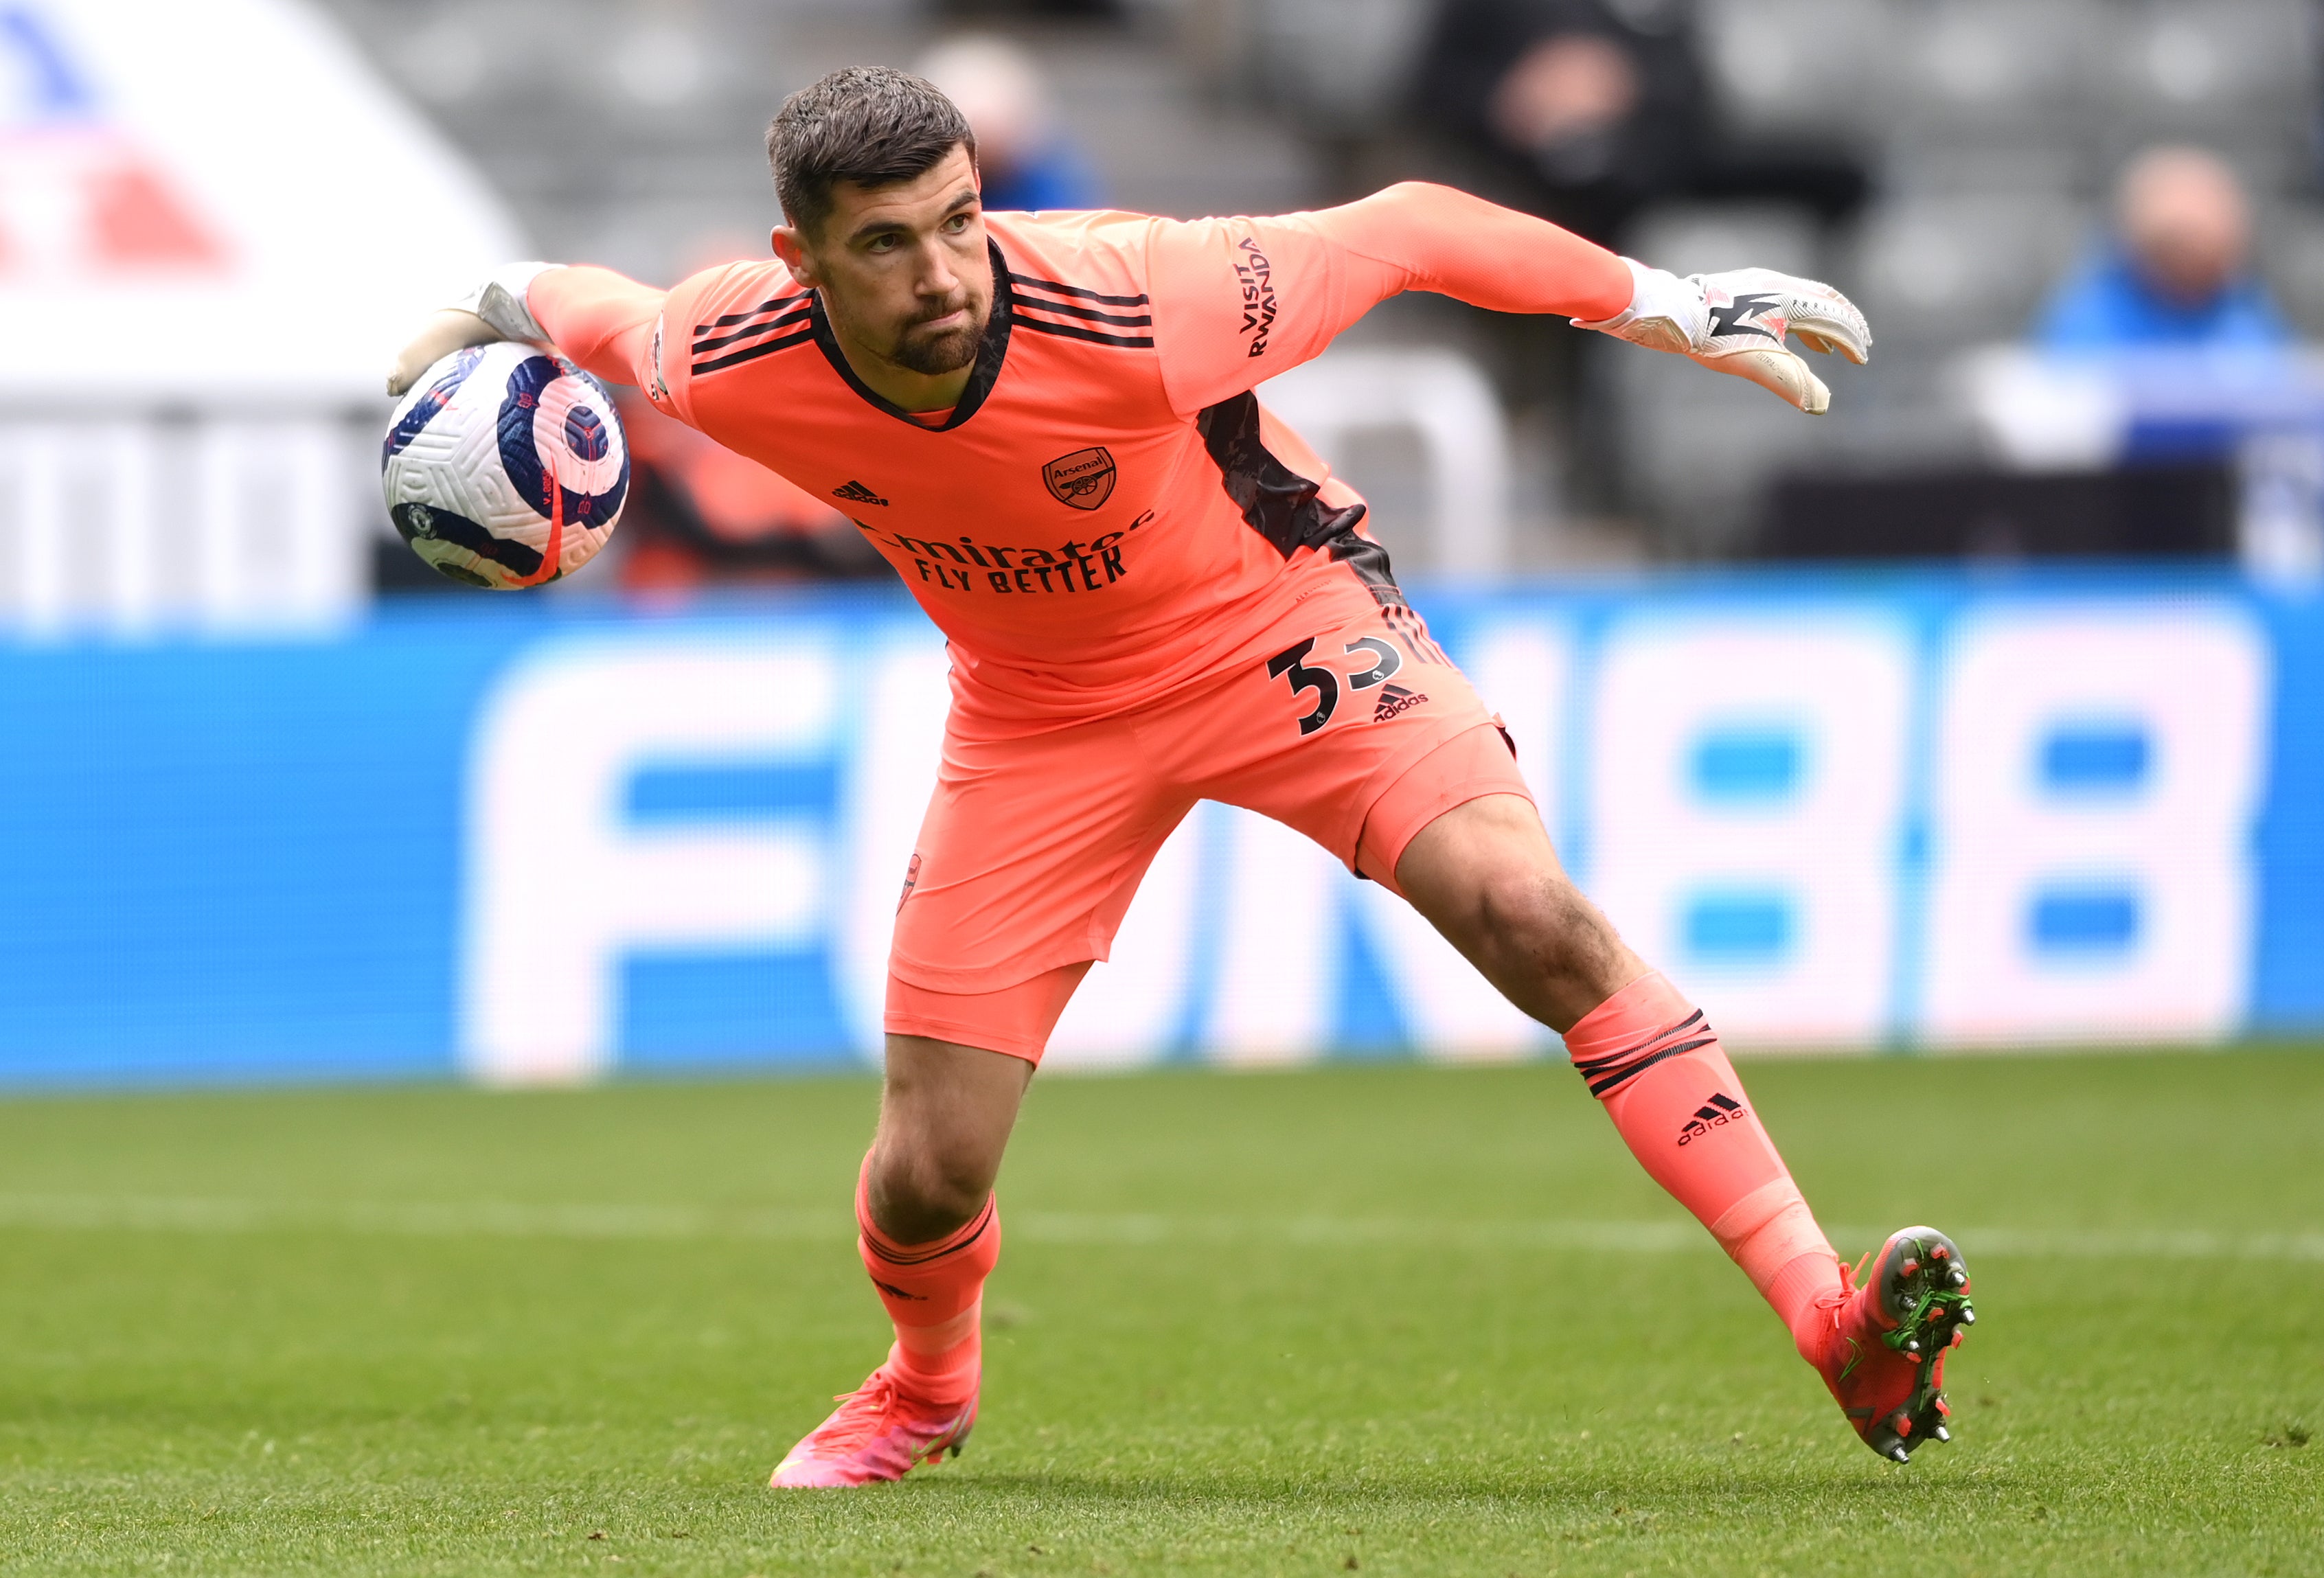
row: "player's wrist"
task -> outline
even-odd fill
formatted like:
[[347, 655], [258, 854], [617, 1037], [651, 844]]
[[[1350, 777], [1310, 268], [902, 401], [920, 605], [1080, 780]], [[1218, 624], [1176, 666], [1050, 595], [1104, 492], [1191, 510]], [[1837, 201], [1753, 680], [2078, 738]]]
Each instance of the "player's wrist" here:
[[1629, 306], [1612, 317], [1596, 320], [1572, 319], [1574, 327], [1601, 332], [1651, 348], [1683, 354], [1699, 348], [1709, 326], [1709, 311], [1701, 284], [1626, 257], [1621, 260], [1632, 275], [1633, 291]]
[[530, 309], [528, 294], [531, 283], [547, 271], [563, 266], [537, 261], [503, 264], [459, 300], [432, 313], [400, 353], [386, 382], [389, 395], [401, 397], [427, 368], [442, 357], [465, 347], [501, 341], [549, 343], [549, 336]]
[[504, 339], [546, 343], [549, 337], [530, 308], [528, 292], [533, 281], [543, 273], [564, 265], [533, 261], [508, 263], [496, 270], [466, 296], [451, 305], [482, 318]]

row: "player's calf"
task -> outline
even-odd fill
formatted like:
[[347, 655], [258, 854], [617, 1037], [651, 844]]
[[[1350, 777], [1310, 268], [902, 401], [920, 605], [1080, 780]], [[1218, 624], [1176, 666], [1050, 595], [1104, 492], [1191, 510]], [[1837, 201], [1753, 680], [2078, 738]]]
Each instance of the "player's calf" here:
[[1609, 1000], [1566, 1036], [1573, 1063], [1648, 1173], [1702, 1222], [1784, 1321], [1803, 1357], [1817, 1369], [1862, 1440], [1879, 1454], [1902, 1463], [1923, 1440], [1948, 1438], [1941, 1387], [1943, 1357], [1975, 1317], [1969, 1305], [1968, 1272], [1957, 1247], [1932, 1228], [1905, 1229], [1884, 1244], [1868, 1281], [1853, 1287], [1754, 1111], [1707, 1019], [1657, 975], [1649, 975]]

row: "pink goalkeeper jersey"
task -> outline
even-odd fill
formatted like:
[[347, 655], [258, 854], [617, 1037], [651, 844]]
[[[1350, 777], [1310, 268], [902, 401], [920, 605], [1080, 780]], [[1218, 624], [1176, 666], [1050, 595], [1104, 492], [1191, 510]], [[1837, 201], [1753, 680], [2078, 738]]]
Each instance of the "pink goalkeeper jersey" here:
[[1082, 718], [1118, 712], [1259, 651], [1293, 603], [1327, 590], [1366, 592], [1396, 619], [1404, 609], [1383, 550], [1361, 529], [1364, 503], [1250, 392], [1262, 381], [1312, 358], [1374, 303], [1406, 289], [1435, 290], [1498, 309], [1607, 318], [1628, 304], [1632, 281], [1618, 258], [1565, 232], [1443, 188], [1404, 185], [1338, 209], [1275, 217], [1177, 221], [1120, 212], [985, 215], [995, 285], [991, 317], [965, 393], [932, 426], [885, 401], [853, 375], [813, 292], [775, 261], [735, 263], [696, 275], [664, 295], [599, 269], [561, 268], [537, 277], [528, 304], [562, 351], [599, 376], [641, 385], [658, 408], [837, 505], [890, 562], [951, 642], [959, 697], [994, 720]]

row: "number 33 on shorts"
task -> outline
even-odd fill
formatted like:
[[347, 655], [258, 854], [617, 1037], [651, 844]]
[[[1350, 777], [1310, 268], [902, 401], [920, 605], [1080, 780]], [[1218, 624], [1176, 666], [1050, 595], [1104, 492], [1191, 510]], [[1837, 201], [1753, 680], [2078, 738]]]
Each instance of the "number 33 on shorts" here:
[[1360, 692], [1386, 686], [1372, 716], [1379, 722], [1428, 699], [1387, 682], [1404, 668], [1404, 657], [1388, 641], [1368, 635], [1345, 643], [1342, 654], [1360, 659], [1366, 666], [1342, 678], [1339, 669], [1308, 663], [1318, 640], [1310, 636], [1268, 660], [1265, 666], [1268, 678], [1286, 678], [1295, 701], [1313, 692], [1313, 706], [1297, 719], [1297, 728], [1303, 737], [1326, 726], [1340, 706], [1342, 691]]

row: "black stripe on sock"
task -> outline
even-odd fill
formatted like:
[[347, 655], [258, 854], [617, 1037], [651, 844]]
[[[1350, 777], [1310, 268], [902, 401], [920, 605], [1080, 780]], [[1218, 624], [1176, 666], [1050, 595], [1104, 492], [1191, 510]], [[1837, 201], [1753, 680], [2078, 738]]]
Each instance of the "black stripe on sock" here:
[[1576, 1062], [1573, 1066], [1578, 1073], [1590, 1076], [1617, 1066], [1626, 1060], [1645, 1053], [1667, 1038], [1686, 1033], [1703, 1020], [1703, 1011], [1697, 1008], [1687, 1019], [1658, 1030], [1645, 1039], [1614, 1054], [1585, 1063]]
[[890, 1250], [868, 1231], [862, 1233], [862, 1241], [881, 1260], [893, 1265], [909, 1267], [927, 1264], [961, 1250], [978, 1241], [991, 1226], [998, 1204], [989, 1196], [985, 1208], [974, 1221], [952, 1239], [938, 1241], [937, 1245], [916, 1252], [908, 1250]]
[[1693, 1040], [1683, 1042], [1657, 1053], [1603, 1079], [1591, 1083], [1590, 1089], [1593, 1096], [1602, 1097], [1651, 1066], [1667, 1058], [1704, 1047], [1717, 1044], [1717, 1037], [1705, 1037]]

